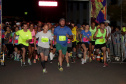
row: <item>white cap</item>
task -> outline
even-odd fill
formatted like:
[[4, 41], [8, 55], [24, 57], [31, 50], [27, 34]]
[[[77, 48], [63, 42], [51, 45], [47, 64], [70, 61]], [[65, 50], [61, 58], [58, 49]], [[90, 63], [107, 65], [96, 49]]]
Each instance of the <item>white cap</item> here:
[[18, 23], [17, 21], [16, 25], [20, 25], [19, 21]]
[[107, 23], [111, 23], [110, 22], [109, 20], [107, 20], [103, 22]]

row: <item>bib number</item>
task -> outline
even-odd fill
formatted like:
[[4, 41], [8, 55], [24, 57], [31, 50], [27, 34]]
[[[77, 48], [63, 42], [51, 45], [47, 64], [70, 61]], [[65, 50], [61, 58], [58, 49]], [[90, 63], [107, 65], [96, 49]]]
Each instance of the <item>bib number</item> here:
[[41, 42], [48, 42], [50, 40], [47, 38], [41, 38]]
[[100, 43], [101, 41], [102, 43], [106, 40], [104, 39], [100, 39]]
[[59, 41], [66, 41], [66, 36], [59, 36]]

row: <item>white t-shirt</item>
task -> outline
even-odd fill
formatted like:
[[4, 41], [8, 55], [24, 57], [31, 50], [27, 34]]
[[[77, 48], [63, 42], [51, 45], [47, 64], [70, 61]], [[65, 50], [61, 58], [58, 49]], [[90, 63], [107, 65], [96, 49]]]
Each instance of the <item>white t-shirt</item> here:
[[[107, 38], [109, 33], [111, 34], [111, 30], [110, 26], [106, 26], [105, 28], [107, 31]], [[110, 40], [111, 40], [111, 36], [107, 39]]]
[[43, 31], [40, 31], [42, 32], [38, 32], [36, 35], [36, 38], [39, 38], [38, 45], [39, 46], [45, 48], [49, 48], [50, 47], [49, 43], [50, 42], [48, 41], [53, 39], [51, 32], [47, 31], [47, 33], [43, 33]]

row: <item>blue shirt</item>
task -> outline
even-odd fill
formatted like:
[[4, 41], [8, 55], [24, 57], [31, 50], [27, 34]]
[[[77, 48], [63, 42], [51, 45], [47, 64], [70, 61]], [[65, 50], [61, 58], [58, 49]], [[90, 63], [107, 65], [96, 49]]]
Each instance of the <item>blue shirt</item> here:
[[68, 37], [67, 39], [66, 34], [71, 35], [72, 35], [71, 29], [69, 27], [65, 26], [63, 27], [65, 28], [60, 28], [60, 26], [57, 26], [54, 30], [54, 35], [58, 36], [57, 37], [56, 42], [60, 44], [64, 47], [67, 47]]
[[85, 37], [89, 38], [91, 36], [91, 32], [90, 31], [86, 32], [84, 31], [86, 30], [82, 30], [81, 32], [82, 36], [82, 42], [88, 42], [89, 44], [89, 42]]

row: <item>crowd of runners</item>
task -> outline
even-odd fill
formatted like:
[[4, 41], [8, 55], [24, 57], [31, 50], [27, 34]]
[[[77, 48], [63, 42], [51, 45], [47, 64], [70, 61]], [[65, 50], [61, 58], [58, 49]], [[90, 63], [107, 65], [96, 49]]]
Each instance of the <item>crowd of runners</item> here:
[[[66, 24], [65, 18], [61, 18], [58, 24], [44, 23], [40, 22], [40, 21], [36, 24], [35, 24], [31, 22], [17, 22], [13, 23], [13, 25], [7, 22], [2, 24], [2, 50], [5, 54], [8, 60], [12, 58], [16, 61], [20, 61], [21, 62], [21, 66], [26, 66], [26, 62], [30, 65], [33, 63], [36, 63], [36, 59], [41, 60], [41, 65], [43, 69], [43, 73], [47, 73], [46, 66], [46, 62], [48, 61], [53, 64], [53, 58], [58, 57], [58, 67], [59, 71], [63, 71], [63, 67], [62, 65], [64, 60], [66, 60], [67, 64], [68, 65], [65, 66], [70, 67], [70, 62], [75, 63], [76, 58], [80, 58], [81, 60], [80, 59], [81, 64], [83, 64], [87, 63], [87, 57], [90, 63], [91, 62], [97, 55], [101, 54], [100, 51], [102, 52], [103, 56], [103, 63], [104, 63], [103, 67], [107, 67], [108, 65], [106, 60], [110, 58], [110, 47], [111, 37], [111, 33], [119, 33], [126, 34], [126, 28], [124, 27], [121, 32], [119, 27], [116, 27], [115, 32], [109, 25], [110, 22], [108, 20], [97, 25], [96, 24], [95, 22], [92, 22], [91, 25], [87, 24], [84, 24], [79, 27], [73, 22], [68, 23]], [[26, 56], [28, 59], [28, 63], [26, 60]], [[105, 52], [107, 51], [108, 53]], [[32, 61], [33, 58], [33, 62]]]

